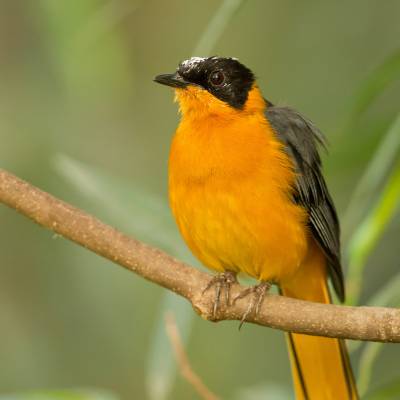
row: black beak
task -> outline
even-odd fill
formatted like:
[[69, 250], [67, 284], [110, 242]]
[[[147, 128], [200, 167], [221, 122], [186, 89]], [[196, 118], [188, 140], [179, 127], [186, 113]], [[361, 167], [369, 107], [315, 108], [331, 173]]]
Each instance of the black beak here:
[[184, 88], [190, 84], [190, 83], [186, 81], [176, 72], [177, 73], [171, 74], [165, 74], [159, 75], [154, 78], [154, 81], [161, 84], [176, 88]]

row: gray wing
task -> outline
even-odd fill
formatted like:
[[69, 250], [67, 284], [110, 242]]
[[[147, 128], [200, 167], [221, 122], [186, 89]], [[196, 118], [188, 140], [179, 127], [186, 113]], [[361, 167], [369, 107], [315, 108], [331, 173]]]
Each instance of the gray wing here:
[[294, 200], [308, 211], [309, 219], [309, 225], [314, 237], [324, 252], [328, 260], [329, 272], [334, 288], [340, 300], [344, 301], [345, 293], [343, 276], [340, 259], [340, 231], [338, 219], [334, 204], [327, 187], [321, 169], [321, 161], [318, 151], [318, 145], [325, 146], [324, 136], [314, 124], [295, 110], [285, 107], [278, 107], [270, 105], [266, 111], [266, 117], [279, 139], [285, 146], [287, 154], [291, 157], [297, 172], [296, 189]]

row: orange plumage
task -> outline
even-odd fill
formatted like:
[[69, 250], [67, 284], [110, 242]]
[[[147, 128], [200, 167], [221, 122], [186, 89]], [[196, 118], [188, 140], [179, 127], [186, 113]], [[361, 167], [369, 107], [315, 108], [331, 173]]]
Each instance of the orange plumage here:
[[169, 186], [170, 204], [182, 235], [193, 252], [206, 266], [217, 271], [231, 270], [245, 273], [259, 280], [281, 282], [290, 279], [299, 267], [307, 251], [308, 234], [305, 222], [305, 211], [290, 200], [295, 176], [290, 160], [282, 150], [282, 144], [277, 141], [264, 115], [265, 103], [258, 88], [254, 87], [251, 91], [244, 110], [239, 112], [217, 100], [209, 93], [197, 88], [176, 91], [183, 116], [172, 143], [169, 165]]
[[[343, 277], [340, 264], [339, 226], [335, 210], [320, 169], [320, 161], [316, 146], [322, 140], [319, 132], [309, 121], [293, 110], [273, 106], [264, 99], [254, 80], [254, 74], [235, 59], [214, 57], [210, 58], [195, 57], [180, 64], [177, 73], [155, 77], [157, 82], [174, 87], [182, 118], [172, 143], [169, 162], [169, 188], [170, 204], [181, 233], [191, 250], [204, 265], [218, 272], [244, 273], [262, 282], [277, 283], [284, 295], [319, 302], [330, 303], [330, 297], [327, 282], [328, 271], [340, 299], [344, 297]], [[357, 394], [344, 343], [340, 340], [289, 333], [288, 338], [297, 400], [356, 400]]]

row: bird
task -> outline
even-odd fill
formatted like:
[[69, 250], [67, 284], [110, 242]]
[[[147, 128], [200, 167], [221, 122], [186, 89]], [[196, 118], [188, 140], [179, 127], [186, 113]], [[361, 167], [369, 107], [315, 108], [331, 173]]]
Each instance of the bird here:
[[[253, 72], [236, 58], [215, 56], [211, 57], [192, 57], [179, 63], [174, 73], [157, 75], [153, 81], [173, 88], [179, 107], [181, 118], [172, 140], [168, 166], [168, 186], [170, 206], [180, 232], [191, 251], [206, 267], [217, 272], [207, 288], [217, 284], [219, 291], [213, 308], [216, 313], [221, 288], [228, 291], [239, 273], [255, 278], [259, 283], [243, 292], [240, 296], [252, 296], [251, 306], [246, 313], [257, 312], [271, 284], [276, 284], [283, 296], [323, 303], [332, 303], [328, 282], [329, 278], [340, 302], [345, 300], [345, 291], [340, 252], [340, 227], [336, 210], [323, 175], [319, 151], [326, 146], [325, 138], [313, 122], [294, 109], [275, 105], [263, 96]], [[296, 400], [355, 400], [358, 395], [345, 343], [339, 339], [289, 333], [287, 337]]]

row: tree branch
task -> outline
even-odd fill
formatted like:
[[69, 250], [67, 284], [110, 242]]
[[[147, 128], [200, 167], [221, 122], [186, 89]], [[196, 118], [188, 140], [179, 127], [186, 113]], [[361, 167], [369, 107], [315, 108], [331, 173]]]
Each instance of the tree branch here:
[[[41, 225], [139, 275], [152, 282], [171, 290], [190, 301], [196, 312], [205, 319], [212, 320], [212, 307], [214, 296], [213, 292], [202, 293], [210, 279], [209, 275], [178, 261], [160, 250], [156, 249], [127, 236], [80, 210], [38, 189], [4, 170], [0, 169], [0, 201]], [[322, 336], [372, 341], [400, 343], [400, 309], [377, 307], [354, 307], [322, 304], [298, 300], [276, 295], [268, 295], [265, 299], [258, 315], [249, 316], [248, 322], [288, 331]], [[234, 306], [227, 307], [222, 303], [215, 320], [240, 320], [247, 308], [249, 298], [237, 300]], [[232, 288], [232, 296], [236, 296], [244, 287], [235, 284]]]

